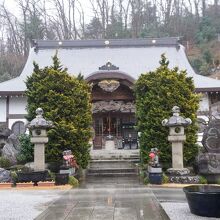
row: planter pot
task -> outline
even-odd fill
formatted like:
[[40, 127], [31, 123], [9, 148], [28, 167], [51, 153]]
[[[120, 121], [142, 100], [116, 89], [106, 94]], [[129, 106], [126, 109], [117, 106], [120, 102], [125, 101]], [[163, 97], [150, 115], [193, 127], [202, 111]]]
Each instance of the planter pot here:
[[195, 214], [196, 215], [208, 217], [215, 217], [219, 218], [220, 216], [220, 186], [204, 185], [199, 185], [201, 186], [195, 185], [191, 185], [193, 186], [188, 186], [183, 188], [184, 193], [185, 192], [191, 213]]
[[35, 171], [33, 172], [26, 172], [28, 173], [22, 172], [18, 172], [17, 174], [18, 178], [18, 182], [34, 182], [36, 186], [36, 184], [37, 182], [42, 181], [46, 181], [47, 176], [48, 172], [49, 171]]
[[0, 188], [11, 188], [12, 187], [12, 183], [8, 182], [3, 182], [1, 183], [0, 184]]
[[63, 185], [68, 184], [69, 179], [69, 175], [68, 174], [64, 174], [56, 173], [55, 176], [55, 184], [58, 185]]
[[161, 185], [162, 183], [162, 173], [149, 173], [149, 180], [150, 184], [154, 184]]
[[38, 186], [45, 187], [50, 187], [55, 185], [55, 182], [49, 181], [43, 182], [39, 181], [41, 182], [38, 182]]
[[34, 183], [32, 182], [25, 182], [21, 183], [16, 183], [16, 187], [19, 187], [17, 188], [22, 187], [33, 187], [34, 185]]
[[156, 184], [161, 185], [162, 183], [162, 168], [160, 167], [156, 167], [148, 166], [148, 172], [149, 182], [152, 184]]

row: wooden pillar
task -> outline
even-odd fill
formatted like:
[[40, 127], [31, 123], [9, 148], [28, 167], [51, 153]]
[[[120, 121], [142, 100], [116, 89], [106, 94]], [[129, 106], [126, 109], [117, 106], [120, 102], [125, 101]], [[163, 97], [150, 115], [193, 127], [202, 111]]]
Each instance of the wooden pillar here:
[[211, 93], [209, 93], [207, 92], [208, 97], [209, 111], [209, 120], [213, 119], [212, 118], [212, 116], [211, 103], [212, 105], [211, 100]]
[[9, 101], [10, 97], [8, 95], [6, 98], [6, 123], [8, 129], [9, 127]]

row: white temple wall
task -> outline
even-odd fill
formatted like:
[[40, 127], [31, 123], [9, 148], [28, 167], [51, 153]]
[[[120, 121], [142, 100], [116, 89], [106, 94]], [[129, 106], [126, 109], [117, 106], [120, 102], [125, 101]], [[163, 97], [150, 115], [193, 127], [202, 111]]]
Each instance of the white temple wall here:
[[27, 113], [25, 107], [26, 109], [27, 99], [26, 97], [22, 97], [18, 96], [20, 97], [10, 97], [9, 106], [9, 114], [25, 114]]
[[197, 111], [206, 112], [204, 111], [209, 111], [209, 97], [207, 93], [202, 93], [201, 96], [199, 106], [199, 110]]
[[6, 122], [6, 98], [1, 97], [0, 100], [0, 122]]

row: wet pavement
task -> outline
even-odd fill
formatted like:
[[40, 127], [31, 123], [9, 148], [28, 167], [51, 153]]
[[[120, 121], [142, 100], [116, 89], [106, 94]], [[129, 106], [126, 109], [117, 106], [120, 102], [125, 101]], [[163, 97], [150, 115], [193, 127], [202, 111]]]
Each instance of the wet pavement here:
[[159, 203], [153, 193], [151, 189], [140, 185], [134, 184], [134, 186], [126, 184], [115, 184], [111, 185], [100, 184], [99, 187], [97, 183], [96, 185], [89, 184], [88, 187], [84, 185], [84, 188], [73, 189], [68, 191], [61, 197], [50, 205], [41, 215], [36, 218], [36, 220], [106, 220], [168, 220], [169, 218], [161, 207]]
[[172, 202], [174, 203], [187, 202], [186, 198], [185, 193], [184, 193], [182, 188], [167, 188], [161, 187], [161, 188], [157, 186], [157, 187], [152, 186], [151, 188], [153, 192], [157, 199], [161, 202]]

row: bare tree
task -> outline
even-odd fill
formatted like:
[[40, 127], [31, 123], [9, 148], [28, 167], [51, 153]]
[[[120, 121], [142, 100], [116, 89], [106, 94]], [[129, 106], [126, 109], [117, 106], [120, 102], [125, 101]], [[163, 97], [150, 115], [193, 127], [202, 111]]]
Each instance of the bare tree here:
[[29, 47], [27, 35], [27, 19], [28, 21], [27, 16], [28, 16], [27, 12], [28, 14], [29, 4], [30, 0], [18, 0], [18, 4], [22, 12], [23, 18], [24, 34], [24, 56], [27, 56], [28, 54]]
[[202, 0], [202, 17], [205, 17], [206, 15], [206, 0]]
[[7, 35], [6, 33], [8, 44], [9, 42], [9, 47], [12, 52], [14, 51], [14, 52], [18, 54], [22, 54], [23, 52], [21, 47], [21, 43], [19, 42], [20, 38], [18, 28], [18, 22], [17, 18], [10, 13], [6, 8], [4, 4], [2, 4], [1, 7], [1, 17], [5, 19], [7, 28]]

